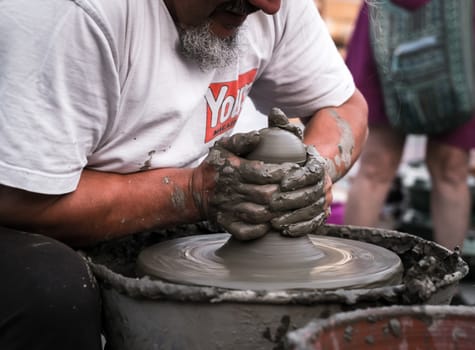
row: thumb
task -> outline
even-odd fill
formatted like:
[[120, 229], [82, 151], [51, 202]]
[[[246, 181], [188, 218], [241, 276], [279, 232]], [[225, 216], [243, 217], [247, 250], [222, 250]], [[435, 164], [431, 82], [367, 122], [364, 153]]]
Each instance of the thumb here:
[[301, 140], [303, 140], [303, 134], [301, 128], [296, 125], [290, 123], [288, 118], [283, 111], [276, 107], [273, 107], [268, 117], [268, 122], [269, 128], [276, 127], [281, 129], [286, 130], [294, 134]]
[[239, 133], [235, 134], [230, 137], [223, 138], [219, 140], [215, 143], [216, 146], [221, 147], [234, 154], [242, 157], [253, 151], [260, 141], [260, 135], [258, 131], [252, 131], [247, 133]]

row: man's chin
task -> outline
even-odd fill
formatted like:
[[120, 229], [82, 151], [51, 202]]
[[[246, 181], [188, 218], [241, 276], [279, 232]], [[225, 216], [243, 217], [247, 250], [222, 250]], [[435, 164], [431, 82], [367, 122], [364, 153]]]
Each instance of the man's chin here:
[[240, 28], [229, 29], [226, 33], [224, 32], [216, 33], [213, 27], [213, 22], [208, 22], [202, 26], [180, 30], [180, 38], [181, 52], [185, 57], [195, 61], [203, 71], [208, 71], [214, 69], [224, 68], [233, 64], [237, 61], [240, 52], [239, 37]]
[[246, 19], [248, 15], [240, 15], [242, 16], [235, 15], [225, 12], [216, 12], [212, 17], [209, 23], [210, 29], [211, 32], [218, 37], [224, 39], [231, 37], [235, 37]]
[[240, 28], [241, 27], [234, 27], [228, 26], [230, 27], [226, 27], [219, 25], [212, 25], [211, 28], [212, 33], [217, 37], [224, 40], [232, 38], [231, 39], [231, 40], [235, 38]]

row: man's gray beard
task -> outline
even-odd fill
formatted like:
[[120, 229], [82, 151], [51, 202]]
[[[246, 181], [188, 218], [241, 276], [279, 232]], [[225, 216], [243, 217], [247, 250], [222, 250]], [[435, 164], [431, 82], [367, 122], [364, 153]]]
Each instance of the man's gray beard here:
[[226, 38], [221, 38], [212, 33], [210, 29], [210, 23], [208, 22], [200, 26], [184, 29], [179, 29], [180, 43], [180, 48], [181, 52], [185, 57], [193, 60], [198, 63], [200, 67], [203, 71], [207, 71], [218, 68], [224, 68], [236, 62], [239, 56], [240, 50], [240, 28], [236, 34]]

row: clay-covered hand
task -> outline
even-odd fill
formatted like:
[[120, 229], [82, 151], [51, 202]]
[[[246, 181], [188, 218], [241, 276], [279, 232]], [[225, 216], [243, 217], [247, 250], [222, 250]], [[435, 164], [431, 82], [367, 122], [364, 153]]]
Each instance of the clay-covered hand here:
[[[332, 200], [332, 181], [325, 167], [325, 160], [318, 153], [313, 146], [306, 146], [307, 150], [307, 160], [303, 166], [290, 170], [283, 180], [281, 184], [279, 193], [275, 194], [273, 200], [270, 204], [270, 210], [273, 212], [281, 212], [285, 213], [271, 221], [273, 228], [288, 236], [298, 236], [314, 232], [316, 228], [324, 223], [330, 212], [329, 205]], [[278, 108], [273, 108], [268, 117], [268, 121], [269, 127], [277, 127], [291, 132], [303, 141], [303, 135], [301, 129], [296, 125], [291, 123], [283, 111]]]
[[[202, 208], [203, 214], [207, 219], [220, 225], [237, 239], [244, 240], [254, 239], [263, 236], [272, 229], [271, 220], [278, 217], [284, 213], [270, 211], [271, 202], [276, 201], [277, 206], [285, 207], [282, 203], [286, 201], [280, 193], [280, 185], [283, 180], [288, 178], [285, 183], [292, 187], [294, 183], [299, 182], [291, 179], [287, 174], [295, 174], [301, 167], [294, 163], [276, 164], [267, 164], [260, 161], [244, 159], [246, 155], [256, 147], [260, 140], [259, 131], [242, 134], [236, 134], [228, 138], [224, 138], [216, 142], [205, 159], [199, 167], [194, 170], [193, 191], [195, 195], [195, 201]], [[298, 196], [294, 195], [290, 200], [294, 200]]]
[[288, 118], [282, 110], [278, 108], [274, 107], [271, 111], [268, 116], [268, 126], [269, 128], [273, 127], [277, 127], [288, 131], [294, 134], [302, 140], [303, 140], [303, 133], [300, 127], [296, 124], [290, 123]]
[[313, 146], [307, 146], [307, 162], [302, 166], [295, 169], [290, 169], [280, 184], [280, 191], [274, 194], [273, 198], [269, 208], [271, 212], [280, 212], [284, 214], [272, 219], [271, 223], [274, 229], [287, 236], [299, 236], [311, 233], [315, 233], [317, 228], [323, 224], [330, 213], [329, 205], [332, 200], [332, 181], [325, 167], [325, 161], [318, 153]]
[[[259, 131], [245, 134], [238, 134], [217, 141], [202, 164], [195, 170], [198, 186], [194, 186], [199, 204], [208, 220], [219, 224], [236, 238], [242, 240], [258, 238], [270, 231], [276, 231], [288, 236], [298, 236], [313, 232], [319, 226], [323, 224], [329, 213], [328, 205], [332, 200], [331, 190], [332, 182], [325, 169], [324, 160], [317, 152], [313, 146], [306, 146], [306, 162], [302, 165], [291, 163], [273, 164], [255, 160], [246, 159], [247, 155], [255, 150], [261, 139]], [[284, 113], [275, 107], [269, 115], [269, 127], [278, 127], [293, 133], [302, 139], [302, 133], [299, 127], [290, 123]]]

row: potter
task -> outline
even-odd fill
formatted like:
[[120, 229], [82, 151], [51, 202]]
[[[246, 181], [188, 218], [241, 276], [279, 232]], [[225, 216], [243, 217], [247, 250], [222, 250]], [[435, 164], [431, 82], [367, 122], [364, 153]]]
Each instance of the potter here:
[[[331, 185], [347, 172], [358, 157], [366, 137], [366, 105], [312, 0], [73, 0], [44, 0], [38, 3], [25, 0], [1, 0], [0, 5], [0, 121], [0, 226], [2, 275], [9, 276], [9, 288], [0, 299], [0, 325], [9, 324], [0, 330], [0, 348], [13, 349], [34, 347], [49, 349], [93, 350], [101, 348], [101, 297], [97, 286], [89, 281], [88, 266], [75, 250], [151, 230], [163, 230], [204, 221], [219, 225], [238, 240], [250, 240], [264, 237], [271, 231], [283, 236], [304, 236], [322, 224], [331, 200]], [[242, 117], [242, 106], [249, 98], [264, 115], [277, 105], [287, 116], [299, 116], [305, 124], [303, 139], [307, 151], [304, 163], [269, 164], [244, 158], [260, 143], [260, 132], [232, 135], [237, 120]], [[293, 129], [284, 115], [269, 117], [280, 129]], [[55, 305], [56, 315], [52, 316], [46, 305]], [[343, 147], [347, 138], [352, 147]]]

